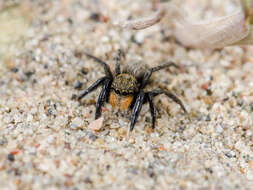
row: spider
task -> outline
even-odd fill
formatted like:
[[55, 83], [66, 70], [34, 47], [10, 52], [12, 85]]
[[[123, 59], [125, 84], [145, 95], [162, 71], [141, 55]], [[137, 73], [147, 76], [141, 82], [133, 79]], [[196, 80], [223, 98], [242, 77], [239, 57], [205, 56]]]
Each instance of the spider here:
[[178, 68], [178, 66], [172, 62], [167, 63], [156, 67], [151, 68], [147, 68], [147, 66], [139, 64], [131, 64], [131, 66], [127, 65], [121, 72], [120, 64], [122, 55], [122, 51], [118, 50], [116, 58], [116, 62], [114, 74], [110, 71], [109, 65], [100, 59], [90, 54], [86, 53], [84, 54], [88, 57], [99, 63], [104, 69], [105, 73], [104, 77], [100, 78], [78, 96], [78, 100], [80, 100], [99, 86], [102, 85], [102, 89], [97, 100], [96, 105], [95, 119], [98, 119], [101, 115], [101, 108], [105, 102], [109, 102], [113, 107], [120, 106], [121, 110], [125, 110], [131, 108], [130, 126], [129, 131], [131, 132], [134, 128], [143, 105], [147, 102], [149, 102], [151, 116], [152, 118], [152, 128], [155, 129], [156, 113], [154, 102], [154, 97], [161, 94], [164, 94], [171, 99], [176, 103], [180, 105], [184, 113], [188, 113], [180, 99], [171, 92], [167, 90], [162, 89], [158, 89], [150, 91], [145, 91], [144, 89], [149, 82], [151, 75], [155, 72], [172, 66]]

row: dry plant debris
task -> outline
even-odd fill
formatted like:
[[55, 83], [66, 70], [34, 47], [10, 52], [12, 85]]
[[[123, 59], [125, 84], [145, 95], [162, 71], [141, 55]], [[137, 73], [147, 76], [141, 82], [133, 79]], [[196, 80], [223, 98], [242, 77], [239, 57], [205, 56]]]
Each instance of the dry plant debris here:
[[238, 45], [253, 44], [253, 32], [251, 23], [253, 11], [253, 2], [249, 0], [238, 0], [238, 8], [234, 12], [229, 15], [197, 22], [198, 21], [191, 21], [188, 15], [184, 14], [183, 8], [182, 10], [172, 1], [165, 3], [161, 3], [159, 7], [157, 12], [149, 17], [126, 22], [114, 23], [117, 26], [130, 29], [139, 30], [147, 28], [159, 22], [164, 18], [167, 18], [167, 22], [172, 21], [174, 26], [174, 34], [178, 41], [180, 41], [183, 45], [187, 47], [206, 48], [218, 48], [233, 45]]

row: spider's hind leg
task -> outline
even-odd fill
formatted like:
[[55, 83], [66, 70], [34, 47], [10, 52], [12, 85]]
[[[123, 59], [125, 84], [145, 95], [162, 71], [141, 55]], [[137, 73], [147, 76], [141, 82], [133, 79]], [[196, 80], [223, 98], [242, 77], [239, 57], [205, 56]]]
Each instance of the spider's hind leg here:
[[105, 62], [98, 58], [88, 53], [85, 53], [86, 56], [92, 59], [97, 62], [102, 66], [103, 66], [106, 76], [112, 79], [113, 77], [112, 73], [110, 69], [109, 64], [108, 66]]
[[155, 127], [156, 115], [156, 110], [154, 104], [154, 96], [150, 93], [146, 93], [147, 99], [149, 103], [151, 116], [152, 118], [152, 129], [156, 128]]
[[122, 51], [119, 49], [117, 52], [116, 60], [115, 71], [115, 75], [119, 75], [121, 73], [120, 66], [122, 55]]
[[185, 112], [184, 113], [188, 114], [181, 100], [175, 95], [171, 92], [167, 90], [157, 89], [159, 90], [154, 90], [150, 92], [147, 92], [154, 97], [161, 94], [164, 94], [171, 99], [176, 103], [179, 105], [180, 105], [181, 109]]
[[141, 88], [144, 88], [147, 84], [153, 72], [154, 72], [167, 68], [172, 67], [179, 68], [178, 65], [177, 65], [173, 62], [169, 62], [167, 63], [166, 63], [162, 65], [160, 65], [156, 67], [151, 68], [145, 73], [141, 84]]

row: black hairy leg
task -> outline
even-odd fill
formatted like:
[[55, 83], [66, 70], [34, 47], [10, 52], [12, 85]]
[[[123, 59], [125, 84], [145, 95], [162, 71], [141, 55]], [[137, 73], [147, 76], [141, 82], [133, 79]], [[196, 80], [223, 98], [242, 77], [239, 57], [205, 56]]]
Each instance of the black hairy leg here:
[[136, 97], [132, 110], [130, 120], [131, 120], [130, 127], [129, 131], [131, 132], [133, 130], [138, 118], [140, 112], [145, 99], [145, 94], [141, 89], [140, 91]]
[[113, 76], [109, 66], [105, 62], [94, 56], [87, 53], [85, 53], [87, 57], [91, 58], [103, 66], [106, 76], [99, 79], [94, 83], [87, 89], [81, 93], [81, 94], [78, 98], [78, 100], [80, 100], [89, 93], [96, 89], [98, 86], [103, 84], [103, 86], [96, 103], [96, 108], [95, 119], [99, 118], [101, 115], [101, 107], [103, 106], [104, 102], [108, 100], [109, 94], [111, 89], [112, 79], [113, 81]]
[[167, 68], [172, 67], [179, 68], [176, 64], [172, 62], [167, 62], [169, 63], [166, 63], [162, 65], [155, 67], [151, 68], [145, 73], [141, 84], [141, 88], [143, 88], [147, 85], [152, 74], [154, 72]]
[[103, 77], [99, 79], [89, 87], [85, 90], [78, 96], [78, 100], [80, 100], [85, 96], [96, 89], [98, 87], [107, 79], [110, 79], [107, 77]]
[[97, 62], [101, 65], [103, 66], [106, 76], [112, 79], [113, 77], [112, 73], [110, 69], [109, 65], [108, 65], [103, 61], [96, 57], [90, 54], [86, 53], [85, 54], [86, 56], [90, 58], [91, 58]]
[[181, 108], [184, 112], [185, 113], [187, 114], [187, 112], [181, 100], [175, 95], [171, 92], [167, 90], [159, 89], [155, 90], [153, 90], [149, 92], [146, 93], [153, 98], [158, 95], [163, 94], [164, 94], [171, 99], [176, 103], [179, 105], [180, 105]]
[[154, 104], [154, 96], [150, 93], [146, 93], [147, 99], [149, 103], [151, 116], [152, 118], [152, 127], [154, 130], [155, 126], [156, 116], [156, 112]]
[[104, 84], [100, 93], [98, 99], [96, 103], [96, 108], [95, 119], [98, 119], [101, 115], [101, 108], [106, 100], [107, 100], [109, 96], [111, 83], [112, 81], [110, 79], [106, 79], [104, 82]]
[[141, 90], [136, 97], [132, 108], [131, 117], [130, 132], [133, 130], [139, 116], [139, 114], [141, 110], [144, 103], [149, 102], [151, 116], [152, 118], [152, 127], [154, 130], [155, 126], [156, 116], [156, 112], [154, 104], [154, 97], [158, 95], [163, 94], [170, 98], [171, 99], [180, 106], [183, 111], [187, 114], [187, 112], [181, 100], [175, 95], [171, 92], [167, 90], [159, 89], [155, 90], [153, 90], [145, 93]]
[[121, 73], [120, 66], [122, 54], [122, 51], [119, 49], [117, 52], [116, 60], [115, 69], [115, 75], [119, 75]]

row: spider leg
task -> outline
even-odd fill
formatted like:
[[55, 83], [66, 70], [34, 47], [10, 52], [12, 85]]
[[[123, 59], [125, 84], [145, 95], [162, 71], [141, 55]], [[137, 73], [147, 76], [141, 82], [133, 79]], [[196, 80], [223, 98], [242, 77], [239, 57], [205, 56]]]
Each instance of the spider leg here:
[[103, 61], [100, 59], [90, 54], [86, 53], [85, 54], [86, 56], [90, 58], [91, 58], [97, 62], [101, 65], [103, 66], [105, 73], [107, 77], [113, 78], [113, 76], [109, 66]]
[[131, 113], [131, 120], [130, 127], [129, 131], [131, 132], [134, 128], [134, 124], [135, 125], [137, 120], [143, 104], [144, 103], [145, 93], [142, 91], [140, 91], [137, 96]]
[[141, 88], [144, 88], [147, 84], [153, 72], [155, 72], [169, 67], [173, 67], [172, 66], [176, 68], [179, 68], [177, 64], [176, 66], [176, 64], [172, 62], [167, 62], [169, 63], [166, 63], [162, 65], [155, 67], [151, 68], [145, 73], [142, 81]]
[[115, 70], [115, 75], [117, 75], [121, 73], [120, 68], [120, 64], [122, 55], [122, 51], [119, 49], [117, 53], [116, 61]]
[[179, 69], [179, 66], [177, 65], [173, 62], [169, 62], [167, 63], [166, 63], [162, 65], [155, 67], [151, 68], [152, 72], [158, 71], [162, 69], [170, 67], [174, 67], [178, 69]]
[[98, 119], [101, 115], [101, 108], [104, 103], [108, 98], [110, 90], [112, 80], [110, 79], [106, 79], [104, 82], [104, 84], [98, 98], [97, 103], [96, 101], [96, 106], [95, 119]]
[[151, 93], [147, 93], [147, 98], [149, 103], [151, 116], [152, 118], [152, 127], [154, 130], [155, 126], [156, 116], [156, 112], [154, 104], [154, 97]]
[[150, 94], [154, 97], [161, 94], [164, 94], [171, 99], [176, 103], [179, 105], [180, 105], [181, 109], [187, 114], [187, 112], [181, 100], [175, 95], [171, 92], [167, 90], [157, 89], [159, 90], [154, 90], [150, 92], [147, 92]]
[[80, 100], [89, 93], [96, 89], [97, 87], [107, 79], [109, 78], [107, 77], [103, 77], [99, 79], [95, 82], [89, 87], [85, 90], [82, 92], [80, 96], [78, 96], [78, 100]]

